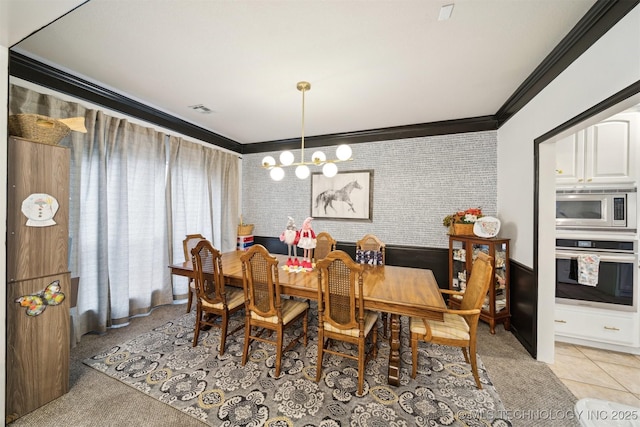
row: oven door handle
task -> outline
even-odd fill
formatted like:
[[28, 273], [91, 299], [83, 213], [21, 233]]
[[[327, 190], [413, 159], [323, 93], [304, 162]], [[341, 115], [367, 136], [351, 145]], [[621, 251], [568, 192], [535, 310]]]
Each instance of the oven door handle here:
[[576, 258], [580, 255], [589, 254], [594, 254], [600, 256], [600, 262], [607, 262], [630, 263], [636, 263], [636, 259], [637, 259], [635, 254], [614, 254], [610, 253], [588, 252], [569, 251], [563, 250], [556, 250], [556, 258], [561, 259], [572, 259]]

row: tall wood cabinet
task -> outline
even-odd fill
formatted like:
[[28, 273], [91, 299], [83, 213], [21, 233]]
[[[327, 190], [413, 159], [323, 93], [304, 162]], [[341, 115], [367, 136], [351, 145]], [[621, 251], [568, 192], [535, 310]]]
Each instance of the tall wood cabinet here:
[[[478, 251], [484, 252], [493, 258], [492, 265], [494, 269], [495, 284], [489, 288], [480, 316], [481, 320], [489, 323], [491, 333], [495, 335], [495, 325], [502, 323], [505, 329], [510, 329], [510, 294], [509, 239], [491, 238], [482, 238], [474, 236], [466, 236], [450, 235], [449, 240], [449, 288], [458, 291], [465, 291], [467, 279], [470, 276]], [[449, 301], [450, 308], [459, 308], [461, 297], [451, 297]]]
[[[39, 143], [11, 136], [8, 141], [7, 236], [6, 408], [6, 422], [10, 422], [62, 395], [69, 390], [70, 322], [69, 318], [70, 276], [68, 265], [69, 179], [69, 148]], [[46, 289], [53, 291], [57, 285], [66, 297], [60, 304], [54, 305], [55, 300], [44, 298], [44, 304], [38, 304], [38, 300], [28, 296], [38, 295], [42, 298]], [[19, 302], [25, 297], [31, 298], [32, 304]], [[51, 305], [46, 304], [47, 300], [52, 301]]]

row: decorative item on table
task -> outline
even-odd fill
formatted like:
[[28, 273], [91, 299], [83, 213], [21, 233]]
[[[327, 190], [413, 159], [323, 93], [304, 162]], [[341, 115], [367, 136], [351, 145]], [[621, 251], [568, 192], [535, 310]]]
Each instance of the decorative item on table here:
[[368, 250], [362, 250], [358, 249], [356, 252], [356, 262], [360, 264], [377, 265], [383, 265], [382, 251]]
[[443, 225], [449, 228], [449, 234], [454, 235], [473, 235], [474, 224], [478, 219], [483, 217], [482, 211], [480, 207], [476, 208], [470, 208], [466, 210], [457, 212], [453, 214], [445, 216], [443, 220]]
[[8, 134], [32, 141], [38, 142], [51, 145], [56, 145], [66, 136], [72, 131], [87, 133], [84, 123], [84, 117], [77, 117], [65, 119], [57, 119], [46, 116], [35, 114], [15, 114], [8, 117]]
[[241, 215], [240, 218], [240, 223], [239, 223], [237, 232], [238, 236], [251, 236], [254, 228], [254, 224], [247, 224], [243, 222], [243, 219]]
[[302, 229], [297, 231], [297, 235], [294, 244], [299, 247], [303, 248], [304, 251], [303, 260], [300, 265], [307, 271], [313, 271], [313, 266], [311, 262], [313, 250], [316, 246], [316, 236], [311, 225], [312, 217], [308, 217], [303, 221]]
[[[296, 239], [297, 235], [297, 228], [294, 219], [290, 216], [288, 216], [288, 221], [285, 230], [279, 235], [279, 240], [283, 242], [287, 245], [288, 249], [288, 259], [285, 266], [282, 268], [287, 271], [296, 272], [301, 268], [300, 264], [297, 258], [297, 247], [294, 243]], [[293, 255], [294, 259], [291, 259]]]
[[485, 238], [492, 238], [498, 235], [500, 228], [501, 224], [500, 220], [494, 217], [484, 216], [476, 221], [473, 227], [473, 233], [477, 236]]
[[250, 235], [246, 236], [237, 236], [237, 250], [244, 251], [246, 251], [250, 249], [250, 247], [254, 245], [254, 237], [253, 235]]

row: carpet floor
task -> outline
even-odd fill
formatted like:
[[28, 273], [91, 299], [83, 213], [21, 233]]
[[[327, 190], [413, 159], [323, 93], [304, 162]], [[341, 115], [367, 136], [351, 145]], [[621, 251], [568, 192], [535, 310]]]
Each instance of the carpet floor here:
[[[195, 351], [208, 348], [208, 363], [218, 366], [234, 362], [235, 370], [223, 369], [217, 378], [209, 377], [205, 391], [218, 390], [224, 392], [227, 408], [231, 408], [232, 395], [244, 400], [245, 404], [234, 406], [237, 417], [247, 417], [251, 406], [245, 402], [248, 394], [257, 389], [251, 404], [266, 406], [269, 415], [259, 415], [274, 425], [319, 425], [326, 416], [325, 425], [374, 425], [372, 421], [389, 418], [383, 425], [415, 425], [422, 421], [414, 415], [407, 415], [413, 404], [423, 415], [442, 410], [430, 425], [493, 425], [535, 426], [549, 423], [548, 414], [557, 414], [552, 425], [573, 427], [579, 425], [570, 415], [576, 399], [545, 364], [532, 358], [510, 332], [497, 327], [495, 335], [489, 334], [487, 325], [480, 323], [479, 348], [481, 376], [485, 384], [483, 393], [488, 393], [495, 410], [484, 412], [493, 416], [474, 418], [472, 414], [481, 414], [442, 398], [435, 408], [419, 396], [434, 393], [440, 377], [453, 376], [451, 383], [466, 383], [462, 395], [467, 395], [474, 390], [471, 377], [467, 377], [461, 355], [452, 361], [459, 368], [440, 368], [438, 353], [431, 354], [427, 344], [421, 344], [420, 372], [416, 380], [409, 379], [410, 358], [403, 352], [402, 386], [397, 387], [386, 386], [386, 370], [381, 367], [388, 355], [388, 344], [380, 339], [378, 360], [370, 362], [367, 369], [367, 390], [364, 397], [356, 397], [345, 384], [353, 383], [353, 377], [340, 377], [342, 387], [326, 386], [327, 378], [338, 375], [333, 363], [349, 363], [334, 361], [325, 356], [324, 377], [318, 384], [308, 372], [315, 364], [317, 343], [311, 339], [307, 348], [300, 345], [293, 349], [296, 355], [286, 355], [286, 371], [278, 378], [273, 378], [272, 360], [273, 347], [253, 343], [251, 359], [246, 366], [261, 365], [260, 375], [248, 388], [242, 389], [243, 381], [248, 384], [247, 374], [255, 371], [239, 365], [241, 346], [230, 342], [242, 339], [242, 331], [229, 339], [226, 355], [219, 359], [214, 351], [216, 329], [201, 337]], [[120, 366], [120, 375], [128, 378], [135, 369], [123, 359], [118, 363], [107, 364], [106, 360], [132, 344], [142, 347], [140, 337], [174, 330], [174, 341], [184, 340], [183, 347], [191, 349], [188, 328], [193, 329], [193, 314], [184, 317], [185, 304], [157, 307], [149, 316], [134, 318], [129, 326], [111, 330], [103, 335], [87, 334], [71, 353], [70, 392], [13, 422], [15, 426], [52, 426], [65, 425], [88, 426], [175, 426], [222, 425], [232, 417], [220, 411], [222, 394], [204, 393], [209, 398], [201, 404], [188, 404], [194, 408], [195, 416], [169, 402], [172, 391], [165, 396], [166, 403], [135, 387], [133, 383], [148, 383], [147, 376], [129, 384], [109, 378], [107, 370]], [[314, 406], [302, 396], [310, 396], [306, 390], [314, 390], [316, 400], [322, 390], [322, 404]], [[176, 376], [179, 369], [167, 367], [179, 363], [175, 356], [169, 364], [167, 356], [162, 364]], [[329, 402], [334, 404], [333, 410], [345, 409], [343, 416], [330, 415]], [[472, 402], [472, 408], [488, 407], [483, 394], [479, 402]], [[299, 360], [304, 362], [300, 372], [291, 374], [293, 367]], [[103, 364], [103, 372], [90, 368], [85, 363]], [[308, 402], [298, 408], [283, 402]], [[403, 348], [408, 351], [408, 344], [403, 342]], [[181, 364], [194, 358], [190, 355]], [[156, 383], [149, 388], [161, 388]], [[454, 415], [443, 416], [448, 411]]]
[[[424, 344], [419, 351], [418, 377], [412, 380], [406, 367], [411, 361], [408, 332], [408, 319], [404, 319], [401, 336], [403, 367], [399, 387], [390, 387], [386, 380], [389, 349], [387, 341], [380, 342], [378, 356], [366, 366], [365, 383], [362, 396], [357, 395], [358, 372], [356, 360], [327, 354], [323, 361], [323, 378], [315, 383], [318, 342], [313, 331], [317, 330], [317, 313], [313, 303], [309, 313], [309, 342], [306, 348], [300, 343], [282, 356], [282, 372], [275, 378], [275, 347], [267, 343], [253, 342], [246, 365], [241, 365], [244, 337], [242, 330], [228, 337], [225, 355], [219, 356], [220, 329], [216, 328], [201, 332], [197, 347], [192, 347], [195, 317], [193, 312], [172, 320], [128, 341], [109, 348], [85, 360], [86, 364], [212, 426], [342, 426], [349, 425], [366, 426], [451, 425], [457, 422], [470, 425], [510, 426], [509, 422], [496, 415], [506, 412], [481, 362], [479, 368], [483, 389], [476, 389], [470, 370], [458, 348]], [[357, 356], [357, 347], [337, 341], [331, 345], [335, 349]], [[302, 326], [301, 322], [285, 332], [285, 344], [301, 333]], [[240, 312], [230, 318], [230, 331], [244, 323], [244, 314]]]

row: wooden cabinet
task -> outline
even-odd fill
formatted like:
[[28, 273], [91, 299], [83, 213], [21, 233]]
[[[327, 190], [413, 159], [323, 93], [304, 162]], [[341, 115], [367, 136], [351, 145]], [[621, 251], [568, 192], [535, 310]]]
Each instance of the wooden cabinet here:
[[[598, 308], [573, 305], [555, 304], [555, 338], [561, 341], [584, 340], [579, 343], [591, 346], [607, 348], [606, 344], [611, 345], [639, 348], [640, 344], [640, 327], [637, 313], [602, 309]], [[617, 350], [626, 351], [619, 348]]]
[[[510, 327], [510, 292], [509, 288], [510, 278], [509, 255], [509, 239], [491, 238], [487, 239], [474, 236], [449, 236], [449, 288], [458, 291], [465, 291], [467, 279], [472, 272], [474, 261], [479, 250], [493, 257], [493, 265], [495, 276], [495, 285], [490, 287], [481, 312], [480, 319], [488, 323], [492, 334], [495, 334], [495, 325], [502, 322], [507, 331]], [[452, 297], [449, 301], [450, 308], [459, 308], [460, 297]]]
[[638, 176], [638, 144], [640, 144], [640, 113], [621, 113], [578, 132], [556, 142], [556, 184], [558, 188], [605, 187], [621, 186], [634, 187]]
[[[70, 290], [70, 275], [68, 268], [69, 148], [49, 145], [11, 137], [8, 142], [7, 235], [7, 321], [6, 330], [6, 422], [10, 422], [60, 396], [68, 391], [69, 379], [70, 321], [69, 316]], [[39, 315], [27, 315], [28, 306], [22, 306], [18, 300], [22, 297], [40, 294], [51, 284], [57, 284], [66, 297], [60, 305], [35, 304], [34, 307], [45, 307]]]

